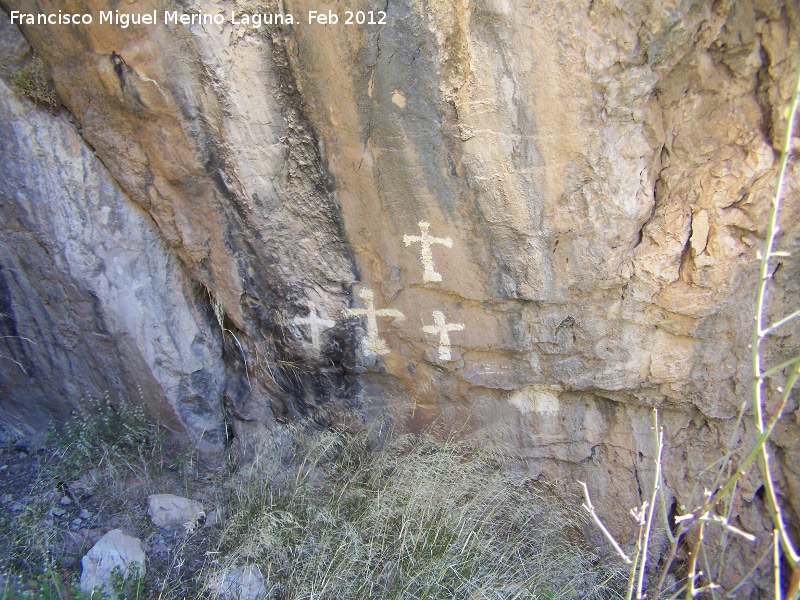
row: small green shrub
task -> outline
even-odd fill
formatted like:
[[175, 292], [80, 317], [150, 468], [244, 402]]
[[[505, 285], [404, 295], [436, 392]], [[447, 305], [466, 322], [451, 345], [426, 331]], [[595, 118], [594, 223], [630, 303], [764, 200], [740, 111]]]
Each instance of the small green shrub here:
[[104, 600], [96, 594], [90, 596], [82, 592], [76, 583], [66, 571], [58, 572], [52, 569], [47, 569], [25, 582], [19, 577], [13, 578], [6, 576], [0, 570], [0, 599], [7, 600]]
[[[160, 434], [148, 421], [144, 409], [124, 400], [112, 404], [107, 394], [101, 399], [88, 397], [73, 421], [52, 430], [43, 455], [30, 457], [35, 472], [26, 489], [5, 506], [0, 507], [0, 585], [5, 580], [7, 584], [0, 588], [0, 598], [35, 598], [84, 599], [77, 587], [80, 558], [90, 547], [66, 542], [72, 534], [70, 519], [54, 511], [77, 513], [76, 502], [62, 508], [58, 501], [65, 495], [74, 498], [69, 490], [72, 482], [82, 478], [91, 480], [93, 489], [90, 494], [92, 515], [103, 511], [131, 530], [142, 530], [150, 524], [143, 507], [127, 491], [136, 486], [144, 497], [151, 486], [152, 467], [161, 456]], [[142, 578], [128, 577], [128, 581], [119, 581], [122, 598], [144, 598]]]
[[139, 600], [145, 598], [145, 578], [138, 566], [134, 565], [127, 573], [123, 573], [119, 565], [113, 569], [111, 574], [112, 578], [111, 585], [117, 600]]
[[75, 479], [101, 464], [113, 454], [115, 458], [137, 459], [143, 451], [159, 447], [156, 439], [157, 433], [149, 421], [144, 409], [123, 399], [115, 404], [111, 402], [107, 392], [101, 400], [87, 395], [75, 419], [61, 428], [52, 428], [51, 433], [56, 449], [56, 460], [51, 463], [62, 475]]
[[31, 60], [17, 75], [12, 81], [13, 85], [25, 96], [37, 103], [51, 109], [58, 107], [60, 104], [56, 91], [47, 78], [44, 63], [38, 56], [34, 54]]

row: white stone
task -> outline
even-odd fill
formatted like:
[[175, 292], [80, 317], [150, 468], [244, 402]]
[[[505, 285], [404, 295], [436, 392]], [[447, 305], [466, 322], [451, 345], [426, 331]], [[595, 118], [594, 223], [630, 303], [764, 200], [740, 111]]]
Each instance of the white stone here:
[[118, 597], [112, 587], [114, 571], [118, 568], [123, 577], [127, 577], [137, 570], [140, 576], [145, 575], [145, 554], [140, 540], [134, 537], [126, 535], [119, 529], [115, 529], [103, 536], [89, 551], [81, 560], [82, 572], [80, 583], [81, 590], [87, 594], [91, 594], [94, 590], [102, 590], [114, 600]]
[[156, 526], [168, 529], [193, 529], [201, 515], [204, 514], [202, 505], [196, 501], [170, 494], [153, 494], [148, 497], [148, 514]]
[[221, 600], [261, 600], [266, 597], [266, 587], [260, 569], [257, 565], [246, 565], [242, 567], [236, 566], [215, 575], [209, 584], [207, 588]]

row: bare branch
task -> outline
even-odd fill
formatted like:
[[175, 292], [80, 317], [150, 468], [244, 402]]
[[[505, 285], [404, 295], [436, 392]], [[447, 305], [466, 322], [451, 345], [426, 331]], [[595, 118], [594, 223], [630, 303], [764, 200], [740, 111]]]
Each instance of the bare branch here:
[[623, 550], [602, 522], [596, 512], [589, 495], [588, 487], [584, 482], [578, 481], [578, 482], [583, 488], [586, 502], [582, 506], [592, 517], [606, 537], [623, 560], [628, 564], [632, 564], [632, 560]]
[[788, 323], [799, 316], [800, 316], [800, 309], [778, 321], [772, 325], [760, 332], [760, 337], [763, 338], [773, 331]]

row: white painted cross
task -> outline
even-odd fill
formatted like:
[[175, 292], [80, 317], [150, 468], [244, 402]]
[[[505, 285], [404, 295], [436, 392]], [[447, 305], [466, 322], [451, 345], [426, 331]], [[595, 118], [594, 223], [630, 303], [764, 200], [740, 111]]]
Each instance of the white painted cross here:
[[363, 299], [366, 305], [366, 309], [348, 309], [343, 312], [347, 316], [358, 316], [365, 315], [367, 318], [367, 334], [366, 338], [365, 349], [375, 354], [386, 354], [391, 352], [383, 339], [379, 337], [376, 317], [393, 317], [402, 320], [406, 317], [401, 312], [393, 309], [387, 309], [375, 310], [374, 303], [374, 296], [373, 291], [365, 288], [360, 291], [358, 295]]
[[308, 325], [311, 337], [312, 348], [319, 353], [320, 349], [320, 333], [335, 326], [335, 321], [323, 318], [319, 318], [316, 308], [313, 302], [309, 301], [307, 303], [309, 309], [309, 313], [308, 317], [304, 317], [294, 316], [294, 323], [298, 325]]
[[450, 237], [444, 238], [437, 238], [433, 237], [428, 233], [430, 226], [429, 222], [422, 221], [418, 223], [421, 232], [421, 236], [416, 236], [404, 235], [403, 240], [406, 247], [413, 243], [421, 243], [421, 260], [424, 267], [423, 282], [437, 282], [442, 281], [442, 277], [439, 273], [435, 271], [431, 246], [433, 244], [440, 244], [449, 248], [453, 248], [453, 241]]
[[447, 324], [443, 313], [439, 311], [433, 311], [432, 314], [435, 325], [431, 326], [423, 326], [422, 330], [426, 333], [439, 335], [439, 360], [452, 360], [451, 355], [451, 345], [449, 335], [449, 331], [461, 331], [465, 329], [464, 324], [456, 323]]

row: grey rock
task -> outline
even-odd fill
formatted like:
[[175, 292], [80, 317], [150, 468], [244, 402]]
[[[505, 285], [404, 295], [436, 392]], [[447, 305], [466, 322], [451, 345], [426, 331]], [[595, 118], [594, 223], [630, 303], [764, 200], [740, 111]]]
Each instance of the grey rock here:
[[[221, 460], [225, 439], [221, 415], [222, 391], [225, 379], [220, 342], [181, 265], [164, 242], [152, 221], [135, 207], [64, 116], [53, 116], [20, 98], [0, 80], [0, 139], [5, 147], [0, 156], [4, 174], [0, 187], [3, 204], [0, 240], [0, 292], [5, 300], [0, 312], [9, 334], [0, 339], [1, 353], [17, 362], [0, 371], [0, 380], [10, 391], [3, 406], [6, 416], [36, 427], [67, 418], [69, 406], [89, 394], [100, 397], [106, 389], [129, 398], [138, 385], [152, 415], [176, 430], [184, 429], [200, 450], [200, 456], [211, 465]], [[51, 198], [59, 198], [59, 211], [51, 211]], [[47, 252], [54, 243], [63, 250]]]
[[197, 524], [199, 518], [204, 514], [202, 505], [197, 501], [169, 494], [155, 494], [148, 496], [148, 514], [155, 525], [167, 529], [193, 529]]
[[35, 454], [43, 450], [46, 446], [47, 442], [48, 432], [46, 431], [40, 431], [17, 440], [15, 445], [16, 447], [24, 450], [29, 455]]
[[116, 569], [123, 578], [135, 575], [144, 576], [146, 572], [145, 555], [140, 540], [134, 537], [126, 535], [119, 528], [109, 532], [98, 541], [81, 560], [82, 572], [80, 582], [80, 587], [83, 592], [90, 594], [94, 591], [102, 591], [110, 596], [112, 600], [116, 600], [118, 594], [113, 590], [114, 574]]
[[246, 565], [244, 566], [235, 566], [214, 575], [208, 585], [208, 590], [221, 600], [261, 600], [266, 597], [266, 587], [262, 573], [257, 565]]

